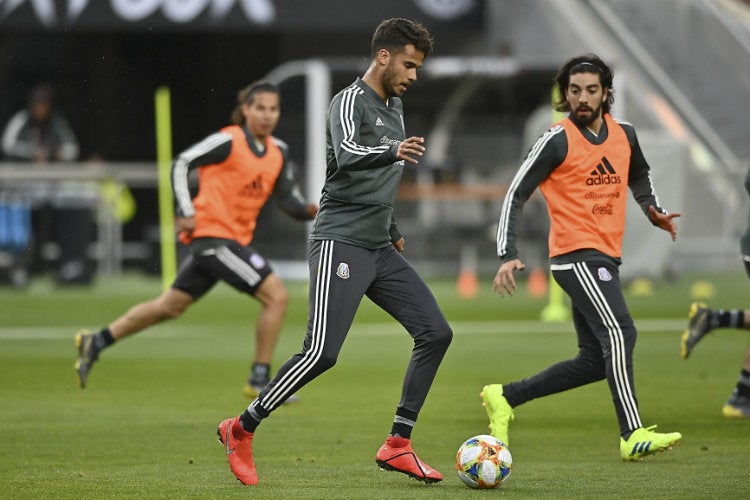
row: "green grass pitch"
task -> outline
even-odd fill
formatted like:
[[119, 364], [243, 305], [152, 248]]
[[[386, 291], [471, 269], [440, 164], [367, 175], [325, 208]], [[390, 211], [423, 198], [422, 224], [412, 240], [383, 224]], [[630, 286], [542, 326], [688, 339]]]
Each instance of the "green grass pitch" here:
[[[397, 324], [365, 299], [336, 366], [300, 391], [301, 403], [280, 408], [257, 430], [254, 448], [261, 484], [245, 488], [232, 476], [214, 430], [220, 420], [240, 413], [248, 403], [241, 392], [251, 357], [258, 304], [221, 285], [179, 319], [153, 328], [106, 350], [91, 374], [85, 392], [75, 387], [73, 335], [78, 328], [98, 328], [136, 302], [160, 293], [160, 282], [140, 276], [103, 280], [90, 288], [57, 288], [41, 279], [25, 292], [0, 288], [0, 490], [4, 498], [280, 498], [345, 499], [536, 498], [750, 498], [750, 421], [724, 420], [720, 410], [736, 382], [749, 334], [735, 330], [716, 332], [701, 343], [688, 362], [679, 357], [679, 336], [686, 322], [690, 286], [696, 279], [709, 279], [718, 291], [711, 303], [728, 307], [748, 307], [749, 285], [742, 269], [716, 275], [681, 276], [675, 283], [657, 283], [651, 296], [625, 294], [639, 330], [635, 361], [637, 389], [643, 421], [664, 431], [682, 431], [684, 439], [674, 450], [632, 464], [619, 459], [617, 424], [605, 382], [534, 401], [518, 408], [511, 428], [512, 476], [499, 490], [473, 491], [463, 485], [454, 472], [455, 451], [467, 437], [487, 432], [487, 420], [478, 395], [483, 385], [523, 377], [575, 353], [575, 338], [569, 323], [543, 323], [536, 321], [546, 302], [523, 294], [503, 299], [491, 293], [491, 276], [480, 276], [482, 289], [476, 300], [460, 300], [450, 280], [430, 283], [456, 334], [412, 436], [417, 453], [446, 476], [441, 484], [425, 485], [400, 474], [378, 470], [373, 457], [389, 430], [412, 343]], [[291, 306], [276, 355], [275, 367], [300, 348], [306, 323], [306, 284], [291, 282]]]

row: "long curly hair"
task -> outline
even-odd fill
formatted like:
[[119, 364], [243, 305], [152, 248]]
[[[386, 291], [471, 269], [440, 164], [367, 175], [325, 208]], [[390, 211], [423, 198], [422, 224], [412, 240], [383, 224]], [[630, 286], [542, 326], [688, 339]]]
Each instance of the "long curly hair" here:
[[589, 53], [583, 55], [577, 56], [570, 59], [559, 69], [555, 79], [558, 91], [558, 95], [557, 99], [553, 104], [554, 109], [561, 112], [570, 111], [570, 105], [566, 98], [566, 92], [570, 82], [570, 76], [574, 74], [583, 73], [591, 73], [599, 75], [602, 88], [607, 90], [608, 95], [606, 100], [602, 105], [603, 113], [609, 113], [614, 102], [613, 73], [612, 69], [600, 58], [596, 54]]

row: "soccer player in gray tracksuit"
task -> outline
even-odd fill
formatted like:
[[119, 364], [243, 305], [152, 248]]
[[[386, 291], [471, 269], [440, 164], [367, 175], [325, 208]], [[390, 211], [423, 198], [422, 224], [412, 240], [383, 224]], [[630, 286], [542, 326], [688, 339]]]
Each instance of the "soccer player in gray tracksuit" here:
[[382, 468], [399, 471], [425, 482], [441, 481], [442, 475], [419, 459], [411, 448], [410, 434], [452, 337], [452, 331], [428, 287], [402, 255], [404, 244], [393, 217], [393, 207], [405, 162], [416, 163], [425, 151], [422, 137], [406, 137], [400, 96], [416, 78], [417, 70], [431, 50], [431, 39], [426, 29], [417, 23], [403, 19], [392, 19], [382, 22], [373, 35], [371, 65], [363, 77], [338, 93], [331, 102], [327, 117], [327, 172], [318, 213], [311, 232], [309, 246], [310, 287], [308, 329], [301, 352], [292, 356], [243, 414], [219, 424], [219, 437], [226, 447], [231, 470], [244, 484], [256, 484], [258, 480], [250, 445], [256, 426], [296, 391], [334, 365], [362, 298], [366, 296], [401, 323], [414, 340], [414, 348], [406, 371], [401, 399], [397, 407], [390, 435], [376, 455], [376, 461]]
[[[750, 330], [750, 308], [738, 309], [711, 308], [705, 302], [695, 302], [690, 305], [688, 326], [682, 335], [680, 345], [682, 359], [687, 359], [698, 342], [709, 333], [717, 329], [739, 329]], [[750, 418], [750, 344], [745, 350], [740, 374], [732, 393], [722, 409], [722, 414], [728, 418]], [[741, 258], [748, 276], [750, 277], [750, 219], [740, 239], [740, 250]], [[750, 196], [750, 167], [746, 173], [744, 184], [746, 192]]]

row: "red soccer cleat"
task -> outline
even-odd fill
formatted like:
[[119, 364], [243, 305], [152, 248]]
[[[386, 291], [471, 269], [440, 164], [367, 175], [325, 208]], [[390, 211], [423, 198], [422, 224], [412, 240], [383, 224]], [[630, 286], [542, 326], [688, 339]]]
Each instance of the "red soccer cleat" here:
[[233, 418], [222, 421], [218, 426], [217, 433], [219, 440], [225, 447], [230, 468], [239, 481], [246, 485], [254, 485], [258, 484], [258, 476], [255, 467], [252, 454], [252, 441], [254, 434], [243, 430], [238, 417]]
[[433, 483], [441, 481], [443, 477], [441, 473], [421, 461], [412, 449], [410, 440], [405, 438], [391, 436], [387, 438], [385, 443], [379, 449], [376, 456], [376, 462], [382, 469], [400, 472], [408, 475], [420, 481], [427, 483]]

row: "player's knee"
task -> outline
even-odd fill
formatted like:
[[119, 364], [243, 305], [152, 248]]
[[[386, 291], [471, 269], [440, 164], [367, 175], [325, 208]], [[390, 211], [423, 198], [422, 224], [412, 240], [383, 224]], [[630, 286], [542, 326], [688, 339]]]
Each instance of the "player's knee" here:
[[160, 319], [165, 320], [175, 319], [180, 317], [183, 313], [185, 309], [181, 307], [178, 307], [166, 305], [159, 308], [159, 313]]
[[168, 300], [157, 300], [154, 305], [159, 320], [164, 320], [175, 319], [181, 316], [188, 305]]
[[272, 279], [269, 277], [261, 286], [255, 296], [263, 305], [264, 307], [271, 308], [278, 310], [285, 311], [289, 302], [289, 292], [280, 280], [276, 279]]
[[441, 347], [443, 350], [447, 349], [453, 339], [453, 330], [450, 326], [447, 321], [442, 321], [433, 327], [430, 337], [430, 341], [433, 345]]
[[289, 302], [289, 293], [285, 287], [280, 287], [279, 289], [275, 290], [273, 294], [270, 299], [271, 305], [277, 308], [281, 309], [286, 310]]
[[435, 328], [433, 338], [433, 342], [444, 347], [446, 350], [452, 341], [453, 335], [453, 331], [449, 324], [445, 320]]
[[581, 350], [573, 360], [574, 364], [577, 365], [579, 372], [588, 374], [591, 382], [602, 380], [606, 377], [606, 369], [604, 361], [602, 357], [590, 352], [586, 350]]
[[195, 299], [186, 293], [172, 288], [151, 302], [147, 306], [151, 313], [157, 317], [159, 321], [174, 319], [180, 317], [189, 306], [193, 303]]
[[316, 367], [319, 373], [321, 373], [331, 368], [336, 365], [337, 359], [337, 354], [329, 354], [323, 353], [319, 359], [316, 363]]
[[440, 354], [444, 354], [447, 350], [453, 338], [453, 332], [447, 322], [443, 322], [433, 326], [428, 330], [414, 337], [415, 347], [421, 350], [426, 350], [436, 355]]
[[577, 354], [575, 359], [576, 363], [588, 368], [591, 368], [597, 366], [604, 366], [602, 354], [592, 349], [580, 348]]
[[637, 338], [637, 331], [634, 326], [630, 325], [631, 326], [625, 326], [621, 328], [624, 346], [626, 351], [632, 353], [633, 349], [634, 350]]

